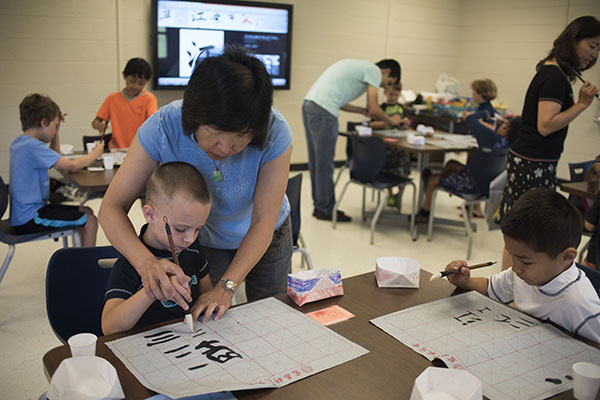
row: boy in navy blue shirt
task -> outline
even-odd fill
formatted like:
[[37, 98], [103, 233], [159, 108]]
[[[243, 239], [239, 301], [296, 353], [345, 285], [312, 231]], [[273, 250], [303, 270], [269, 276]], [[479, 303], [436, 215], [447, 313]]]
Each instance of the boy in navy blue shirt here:
[[[142, 208], [147, 224], [142, 227], [139, 238], [155, 257], [172, 259], [165, 223], [169, 224], [175, 251], [180, 267], [189, 279], [190, 293], [194, 304], [201, 294], [213, 288], [208, 274], [209, 270], [206, 258], [200, 251], [198, 233], [206, 222], [211, 208], [211, 196], [206, 182], [198, 170], [191, 165], [183, 162], [169, 162], [159, 166], [149, 178], [146, 188], [146, 203]], [[102, 329], [105, 334], [120, 332], [176, 318], [183, 318], [186, 311], [171, 301], [157, 301], [149, 288], [142, 287], [142, 279], [126, 258], [120, 257], [113, 267], [105, 296], [105, 302], [102, 318]], [[191, 313], [195, 321], [203, 310], [192, 305]]]
[[95, 247], [98, 222], [91, 209], [86, 207], [49, 204], [49, 180], [48, 171], [52, 166], [71, 172], [76, 171], [88, 165], [103, 153], [103, 145], [96, 146], [91, 153], [72, 160], [60, 155], [59, 129], [64, 117], [58, 105], [49, 97], [39, 94], [30, 94], [23, 99], [19, 107], [20, 117], [23, 133], [10, 144], [10, 193], [11, 203], [10, 222], [17, 232], [22, 234], [46, 231], [61, 227], [78, 227], [83, 247]]

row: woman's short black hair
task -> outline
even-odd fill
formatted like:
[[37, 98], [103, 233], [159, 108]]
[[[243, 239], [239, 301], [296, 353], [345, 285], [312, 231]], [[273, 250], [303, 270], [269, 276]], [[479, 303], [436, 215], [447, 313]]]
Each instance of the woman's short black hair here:
[[522, 195], [508, 212], [503, 217], [501, 223], [501, 230], [504, 235], [525, 244], [535, 252], [544, 253], [554, 260], [561, 252], [570, 247], [577, 248], [580, 242], [583, 229], [583, 220], [581, 214], [570, 201], [560, 194], [547, 188], [534, 188]]
[[552, 49], [548, 55], [537, 64], [536, 71], [547, 61], [554, 58], [557, 62], [563, 71], [571, 80], [575, 80], [575, 72], [572, 70], [581, 71], [591, 68], [596, 63], [596, 59], [583, 68], [580, 67], [575, 47], [581, 40], [600, 36], [600, 21], [593, 16], [583, 16], [573, 20], [554, 41]]
[[151, 76], [151, 68], [148, 62], [142, 58], [131, 58], [127, 63], [123, 71], [123, 76], [135, 76], [149, 80]]
[[182, 109], [182, 121], [183, 129], [186, 134], [193, 135], [200, 125], [208, 125], [220, 131], [247, 134], [253, 137], [250, 144], [261, 148], [266, 142], [273, 97], [273, 91], [270, 77], [263, 63], [257, 58], [249, 54], [242, 46], [227, 46], [223, 54], [216, 57], [208, 57], [198, 64], [192, 75], [184, 94]]

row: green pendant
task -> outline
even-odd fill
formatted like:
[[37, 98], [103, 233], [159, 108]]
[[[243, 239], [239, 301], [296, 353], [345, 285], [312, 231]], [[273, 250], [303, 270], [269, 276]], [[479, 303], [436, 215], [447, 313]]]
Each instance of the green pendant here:
[[221, 181], [223, 179], [222, 175], [220, 171], [217, 170], [213, 172], [213, 179], [216, 181]]

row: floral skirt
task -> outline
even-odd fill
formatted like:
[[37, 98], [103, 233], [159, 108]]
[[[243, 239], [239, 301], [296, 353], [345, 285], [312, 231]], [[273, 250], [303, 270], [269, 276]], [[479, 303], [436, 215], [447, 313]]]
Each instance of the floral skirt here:
[[507, 157], [507, 182], [504, 188], [502, 201], [500, 207], [499, 212], [496, 218], [497, 223], [500, 223], [502, 218], [513, 206], [522, 194], [534, 188], [544, 187], [555, 190], [556, 184], [556, 169], [558, 161], [537, 161], [524, 158], [509, 151]]

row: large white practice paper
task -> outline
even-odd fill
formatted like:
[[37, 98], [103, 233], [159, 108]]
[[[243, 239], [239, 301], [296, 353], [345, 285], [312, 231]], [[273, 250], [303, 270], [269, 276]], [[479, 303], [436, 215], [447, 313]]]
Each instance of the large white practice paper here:
[[476, 292], [462, 294], [420, 305], [373, 319], [372, 323], [404, 344], [430, 360], [437, 358], [443, 360], [450, 369], [466, 369], [482, 381], [484, 395], [491, 400], [502, 399], [543, 399], [570, 389], [572, 385], [571, 368], [574, 363], [584, 361], [600, 364], [600, 351], [565, 334], [550, 324], [540, 322], [536, 319]]
[[193, 335], [183, 322], [169, 325], [105, 343], [144, 386], [151, 390], [175, 398], [220, 391], [280, 387], [364, 355], [368, 351], [276, 299], [269, 298], [230, 309], [220, 321], [211, 320], [205, 324], [196, 321]]

